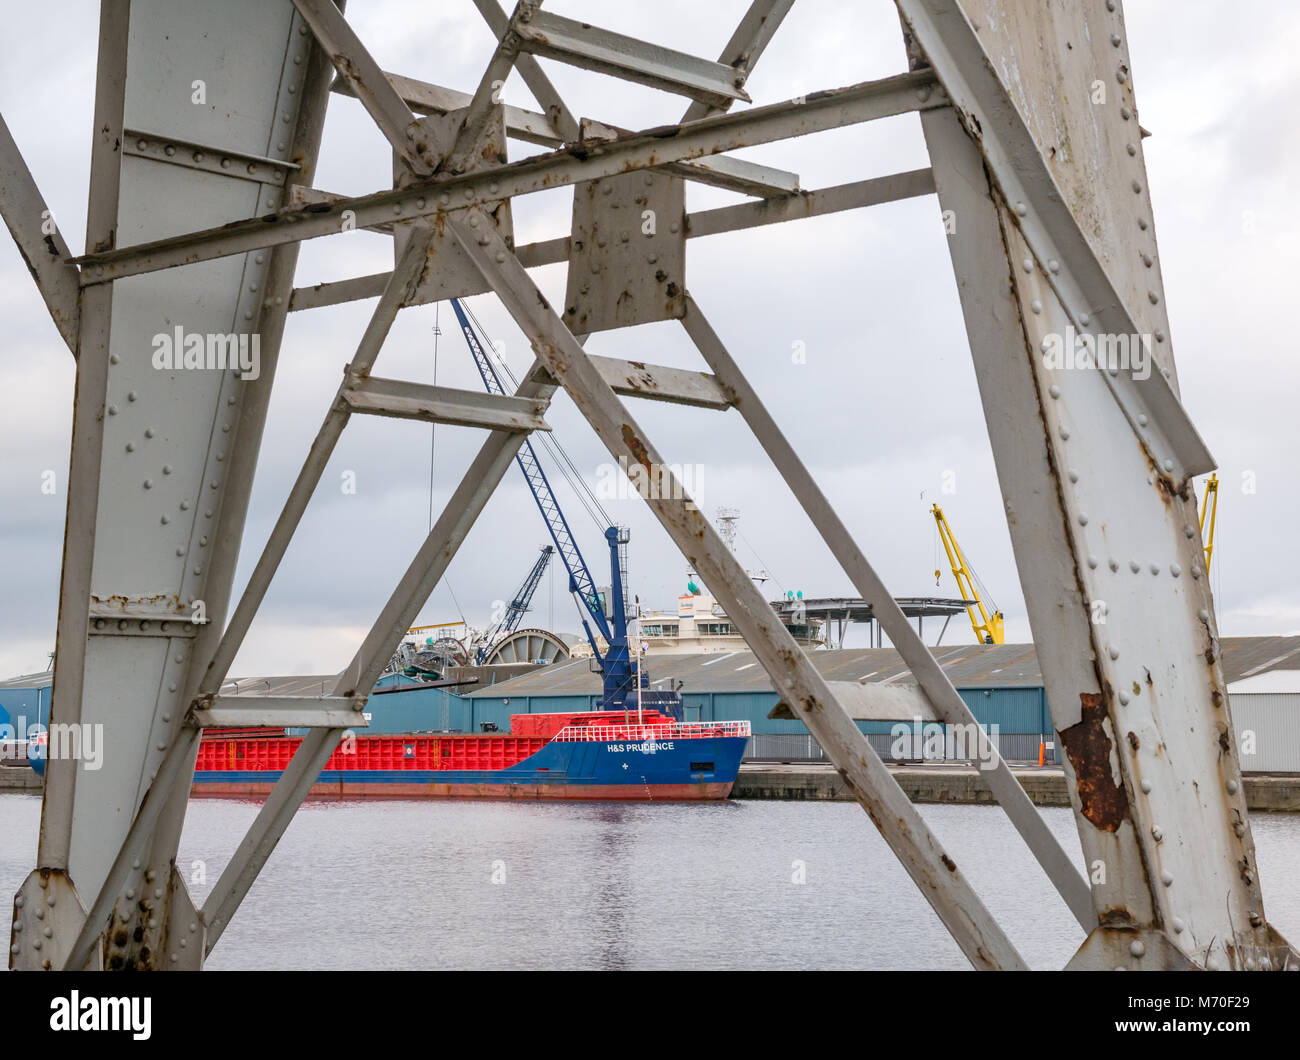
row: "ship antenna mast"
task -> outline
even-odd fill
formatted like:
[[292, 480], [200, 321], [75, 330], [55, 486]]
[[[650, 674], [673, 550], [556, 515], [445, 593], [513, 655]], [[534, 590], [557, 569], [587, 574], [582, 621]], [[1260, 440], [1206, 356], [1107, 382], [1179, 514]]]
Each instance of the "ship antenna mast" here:
[[730, 551], [734, 553], [737, 531], [736, 523], [740, 515], [740, 510], [730, 507], [719, 507], [717, 511], [717, 525], [719, 535]]
[[642, 683], [640, 667], [641, 651], [641, 620], [638, 594], [634, 598], [634, 613], [635, 638], [633, 642], [635, 651], [635, 681], [638, 709], [638, 726], [643, 726], [642, 697]]

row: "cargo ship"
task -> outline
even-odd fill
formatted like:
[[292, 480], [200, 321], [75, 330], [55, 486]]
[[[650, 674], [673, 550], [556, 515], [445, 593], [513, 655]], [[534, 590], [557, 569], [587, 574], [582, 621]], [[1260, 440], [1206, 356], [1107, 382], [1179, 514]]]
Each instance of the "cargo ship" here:
[[[310, 793], [310, 797], [468, 798], [669, 801], [726, 799], [730, 793], [750, 734], [749, 721], [683, 722], [658, 710], [596, 711], [513, 715], [509, 732], [410, 733], [387, 735], [360, 735], [345, 740], [329, 759]], [[300, 737], [265, 731], [205, 735], [198, 753], [191, 795], [238, 797], [267, 795], [301, 743]]]

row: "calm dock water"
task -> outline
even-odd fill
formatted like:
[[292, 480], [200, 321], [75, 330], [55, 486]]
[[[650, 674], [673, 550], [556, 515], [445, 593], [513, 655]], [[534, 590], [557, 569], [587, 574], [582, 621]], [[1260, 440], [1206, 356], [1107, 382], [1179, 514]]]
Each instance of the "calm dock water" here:
[[[448, 801], [310, 803], [301, 810], [208, 963], [212, 969], [451, 968], [771, 968], [965, 968], [967, 964], [858, 806], [845, 803], [731, 801], [717, 804], [566, 804]], [[1060, 968], [1083, 937], [1001, 812], [990, 807], [923, 805], [919, 809], [1033, 967]], [[202, 799], [191, 804], [178, 860], [200, 905], [257, 810], [255, 802]], [[1267, 911], [1273, 923], [1294, 941], [1300, 938], [1300, 815], [1252, 815]], [[12, 895], [34, 860], [41, 803], [33, 796], [0, 794], [0, 894]], [[1068, 810], [1040, 811], [1071, 850], [1078, 847]]]

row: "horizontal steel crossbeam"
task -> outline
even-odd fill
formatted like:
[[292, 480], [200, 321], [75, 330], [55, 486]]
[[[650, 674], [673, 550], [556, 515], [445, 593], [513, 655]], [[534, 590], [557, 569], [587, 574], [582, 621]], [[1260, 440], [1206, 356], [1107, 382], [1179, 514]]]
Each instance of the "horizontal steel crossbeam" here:
[[543, 416], [548, 403], [544, 400], [491, 394], [382, 378], [351, 378], [340, 391], [340, 399], [352, 412], [461, 426], [511, 430], [551, 430]]
[[[906, 721], [943, 722], [941, 718], [922, 689], [915, 685], [887, 685], [876, 683], [860, 683], [848, 681], [828, 681], [827, 686], [850, 719], [893, 722]], [[768, 715], [774, 719], [800, 720], [788, 702], [782, 699]]]
[[693, 56], [543, 11], [529, 11], [524, 9], [511, 22], [509, 30], [520, 39], [520, 49], [555, 60], [690, 97], [712, 106], [723, 106], [735, 99], [749, 101], [749, 97], [739, 86], [745, 80], [732, 67]]
[[278, 186], [283, 185], [290, 174], [302, 171], [297, 163], [265, 156], [251, 154], [142, 131], [125, 129], [123, 133], [122, 153], [126, 155], [241, 179]]
[[282, 697], [247, 695], [200, 696], [190, 711], [192, 722], [197, 728], [296, 727], [327, 729], [367, 727], [368, 723], [364, 715], [365, 696]]
[[617, 394], [644, 398], [657, 401], [725, 411], [734, 403], [734, 396], [713, 376], [705, 373], [600, 356], [589, 355], [604, 381]]
[[[441, 115], [467, 108], [474, 98], [471, 94], [391, 72], [385, 72], [385, 76], [406, 105], [415, 113]], [[554, 147], [561, 145], [564, 141], [545, 114], [509, 105], [504, 105], [505, 130], [511, 138], [541, 146]], [[356, 98], [356, 91], [348, 81], [339, 78], [331, 86], [332, 92]]]
[[83, 256], [72, 261], [82, 267], [82, 286], [342, 232], [345, 210], [353, 227], [364, 228], [395, 220], [410, 220], [581, 182], [848, 126], [895, 115], [947, 106], [934, 90], [936, 82], [932, 73], [922, 71], [810, 94], [795, 100], [647, 131], [606, 143], [581, 145], [469, 174], [447, 175], [356, 198], [341, 199], [325, 208], [317, 205], [284, 210], [270, 216]]
[[[670, 163], [664, 170], [682, 178], [763, 198], [772, 196], [793, 194], [799, 191], [798, 174], [725, 155], [718, 155], [706, 159]], [[581, 120], [581, 137], [583, 142], [616, 140], [621, 136], [634, 135], [631, 131], [586, 118]]]
[[[797, 174], [726, 156], [718, 156], [708, 160], [675, 163], [666, 168], [675, 175], [694, 181], [761, 197], [799, 191]], [[387, 78], [408, 105], [416, 112], [442, 115], [467, 107], [473, 99], [472, 95], [397, 74], [385, 73]], [[541, 146], [558, 147], [565, 143], [545, 114], [504, 104], [505, 133], [511, 138]], [[629, 132], [591, 119], [582, 119], [580, 139], [612, 139]], [[355, 95], [347, 81], [340, 79], [333, 85], [333, 90], [345, 95]]]
[[[936, 190], [930, 169], [919, 169], [782, 197], [701, 211], [687, 215], [686, 238], [716, 235], [932, 194]], [[373, 297], [382, 293], [390, 274], [386, 272], [295, 288], [289, 308], [291, 312]], [[563, 236], [518, 247], [515, 254], [526, 268], [567, 261], [570, 255], [571, 237]], [[486, 281], [479, 281], [457, 296], [462, 297], [487, 291]], [[324, 193], [316, 193], [322, 201], [342, 198]], [[379, 223], [375, 230], [391, 230], [391, 225]]]

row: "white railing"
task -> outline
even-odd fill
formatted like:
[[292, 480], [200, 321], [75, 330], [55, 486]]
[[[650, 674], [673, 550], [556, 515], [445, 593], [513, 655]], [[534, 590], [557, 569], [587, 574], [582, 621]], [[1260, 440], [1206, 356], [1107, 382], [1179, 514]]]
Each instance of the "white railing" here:
[[739, 721], [699, 722], [628, 725], [570, 725], [559, 731], [552, 739], [558, 742], [636, 742], [648, 740], [683, 739], [702, 739], [712, 737], [749, 737], [751, 733], [751, 722], [746, 720]]

